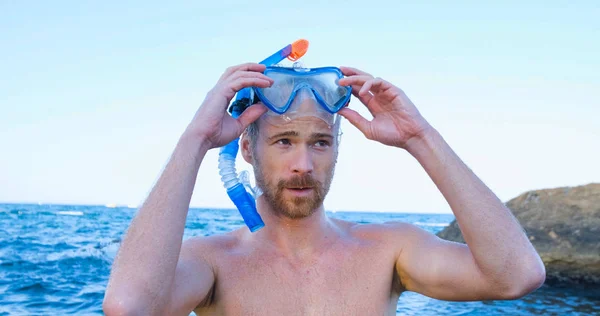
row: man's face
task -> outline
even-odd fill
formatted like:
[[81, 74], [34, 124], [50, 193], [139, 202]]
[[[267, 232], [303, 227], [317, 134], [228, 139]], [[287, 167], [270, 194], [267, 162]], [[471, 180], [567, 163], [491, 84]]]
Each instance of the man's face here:
[[256, 143], [252, 148], [254, 160], [253, 166], [257, 184], [263, 192], [264, 197], [274, 211], [289, 218], [302, 218], [313, 214], [322, 204], [330, 186], [337, 157], [337, 131], [320, 119], [310, 116], [295, 119], [285, 125], [272, 125], [264, 121], [259, 122], [260, 127]]

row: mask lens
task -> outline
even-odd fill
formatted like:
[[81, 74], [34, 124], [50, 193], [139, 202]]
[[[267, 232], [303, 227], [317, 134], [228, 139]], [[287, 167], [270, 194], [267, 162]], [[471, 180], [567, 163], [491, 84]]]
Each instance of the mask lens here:
[[290, 98], [291, 94], [294, 89], [295, 82], [294, 77], [290, 76], [286, 74], [273, 71], [265, 74], [269, 77], [274, 80], [273, 86], [266, 88], [258, 88], [266, 102], [278, 112], [284, 112], [286, 109], [286, 105]]
[[345, 98], [348, 92], [348, 88], [337, 85], [337, 80], [340, 79], [337, 73], [333, 72], [322, 72], [306, 78], [311, 81], [309, 83], [322, 102], [329, 112], [336, 112], [339, 110], [340, 104]]

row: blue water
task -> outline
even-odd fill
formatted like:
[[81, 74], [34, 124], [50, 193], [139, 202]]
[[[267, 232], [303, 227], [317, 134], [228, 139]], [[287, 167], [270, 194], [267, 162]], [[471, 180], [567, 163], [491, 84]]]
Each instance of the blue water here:
[[[0, 204], [0, 315], [102, 315], [101, 304], [110, 269], [122, 236], [136, 210], [127, 208], [109, 208], [101, 206], [35, 205]], [[546, 286], [522, 299], [513, 301], [447, 302], [431, 299], [412, 292], [404, 293], [398, 301], [398, 315], [434, 315], [441, 314], [464, 315], [497, 315], [501, 314], [518, 315], [585, 315], [600, 314], [600, 291], [569, 287], [563, 288]], [[192, 209], [189, 214], [184, 237], [211, 235], [232, 230], [244, 224], [235, 210]], [[453, 215], [373, 213], [351, 213], [337, 212], [330, 216], [363, 223], [377, 223], [394, 220], [413, 223], [434, 233], [453, 220]]]

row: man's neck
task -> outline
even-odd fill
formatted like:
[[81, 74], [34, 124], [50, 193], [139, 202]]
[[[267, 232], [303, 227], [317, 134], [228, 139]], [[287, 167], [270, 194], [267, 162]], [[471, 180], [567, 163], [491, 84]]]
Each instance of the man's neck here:
[[295, 259], [301, 259], [321, 252], [333, 242], [337, 239], [337, 231], [329, 218], [326, 215], [322, 204], [313, 214], [304, 218], [293, 219], [280, 214], [275, 211], [270, 209], [270, 205], [262, 198], [257, 199], [257, 207], [266, 226], [253, 234], [253, 238], [265, 245], [269, 245], [273, 247], [284, 256]]

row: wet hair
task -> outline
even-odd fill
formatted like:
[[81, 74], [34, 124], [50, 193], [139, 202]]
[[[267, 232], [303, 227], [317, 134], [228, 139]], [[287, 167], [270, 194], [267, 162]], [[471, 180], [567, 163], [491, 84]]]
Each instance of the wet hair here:
[[257, 120], [253, 122], [246, 128], [245, 133], [250, 142], [250, 147], [253, 148], [255, 147], [256, 141], [258, 139], [259, 131], [259, 120]]

